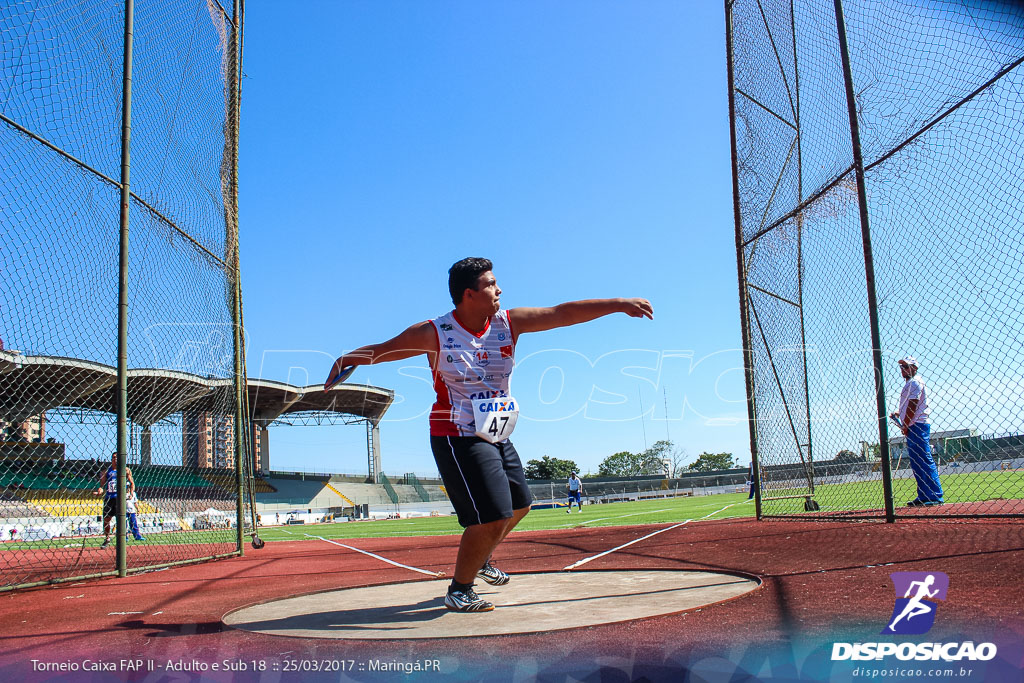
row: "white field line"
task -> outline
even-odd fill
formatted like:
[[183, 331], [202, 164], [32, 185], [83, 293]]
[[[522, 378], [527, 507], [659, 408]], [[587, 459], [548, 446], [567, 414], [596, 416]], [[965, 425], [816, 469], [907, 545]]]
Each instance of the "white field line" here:
[[[454, 530], [449, 532], [439, 533], [424, 534], [423, 531], [397, 531], [386, 534], [387, 537], [409, 536], [441, 536], [456, 535], [462, 532], [458, 530]], [[375, 536], [359, 537], [362, 538], [381, 538], [385, 536]], [[279, 529], [284, 533], [294, 535], [293, 533], [283, 529]]]
[[632, 513], [624, 515], [601, 518], [590, 520], [576, 524], [562, 525], [562, 528], [575, 527], [579, 527], [587, 524], [614, 519], [620, 519], [634, 516], [659, 513], [665, 511], [669, 511], [672, 509], [660, 509], [662, 510], [644, 511], [645, 512]]
[[372, 553], [347, 545], [326, 539], [322, 537], [308, 534], [302, 534], [305, 536], [316, 539], [375, 558], [391, 565], [437, 578], [441, 578], [447, 575], [443, 572], [434, 572], [402, 564]]
[[564, 568], [563, 571], [570, 571], [579, 567], [591, 561], [607, 555], [657, 535], [677, 528], [694, 521], [704, 520], [735, 505], [748, 501], [740, 501], [742, 502], [733, 503], [708, 514], [703, 517], [694, 519], [689, 519], [669, 527], [654, 532], [633, 540], [614, 548], [576, 562]]

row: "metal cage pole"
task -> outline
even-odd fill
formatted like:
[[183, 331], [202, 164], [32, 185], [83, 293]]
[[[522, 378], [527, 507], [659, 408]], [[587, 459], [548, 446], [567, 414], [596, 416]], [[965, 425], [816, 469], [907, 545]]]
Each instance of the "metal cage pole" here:
[[234, 418], [236, 509], [236, 535], [237, 552], [244, 555], [245, 496], [244, 491], [246, 459], [244, 431], [247, 422], [243, 404], [244, 370], [242, 363], [241, 303], [238, 209], [238, 187], [237, 168], [238, 164], [239, 92], [239, 61], [241, 0], [234, 0], [229, 45], [227, 77], [229, 136], [229, 152], [231, 156], [230, 179], [230, 206], [227, 210], [226, 223], [233, 234], [229, 248], [233, 251], [228, 266], [233, 283], [232, 294], [232, 317], [234, 357], [234, 395], [235, 401]]
[[842, 0], [834, 0], [837, 30], [840, 46], [848, 110], [857, 185], [869, 312], [876, 395], [878, 427], [886, 522], [891, 523], [895, 521], [892, 481], [883, 375], [879, 320], [870, 229], [865, 184], [865, 174], [861, 146], [855, 94]]
[[753, 478], [755, 489], [755, 513], [758, 520], [762, 519], [760, 472], [757, 444], [757, 431], [753, 371], [753, 355], [750, 334], [746, 285], [746, 271], [743, 249], [742, 216], [740, 206], [740, 195], [738, 179], [738, 156], [736, 134], [735, 95], [733, 49], [732, 0], [725, 0], [726, 39], [731, 152], [734, 218], [742, 340], [751, 456], [753, 465]]
[[[810, 493], [814, 495], [814, 467], [813, 434], [810, 403], [804, 299], [804, 259], [803, 255], [804, 215], [802, 210], [796, 215], [798, 260], [798, 298], [800, 314], [801, 348], [803, 364], [807, 433], [807, 461], [810, 465], [811, 482]], [[796, 23], [794, 1], [790, 1], [790, 16], [793, 33], [794, 86], [797, 154], [797, 180], [798, 202], [803, 203], [802, 162], [802, 131], [800, 101], [800, 85], [796, 31]]]
[[120, 229], [118, 291], [117, 397], [116, 402], [117, 426], [117, 458], [116, 479], [117, 497], [115, 530], [116, 564], [118, 576], [123, 577], [127, 575], [127, 563], [125, 537], [126, 520], [127, 414], [127, 394], [128, 308], [127, 285], [129, 265], [129, 213], [131, 197], [130, 188], [130, 162], [133, 29], [134, 0], [125, 0], [123, 56], [120, 198]]

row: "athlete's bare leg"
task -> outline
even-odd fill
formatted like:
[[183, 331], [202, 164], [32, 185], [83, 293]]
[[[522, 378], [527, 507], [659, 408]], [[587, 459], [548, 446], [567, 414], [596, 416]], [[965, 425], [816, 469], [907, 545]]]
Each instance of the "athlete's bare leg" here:
[[507, 520], [507, 525], [499, 540], [499, 542], [504, 539], [511, 530], [527, 515], [530, 510], [529, 506], [522, 508], [514, 511], [512, 517]]
[[522, 519], [529, 512], [530, 508], [526, 507], [513, 511], [513, 517], [493, 522], [466, 527], [462, 536], [456, 562], [454, 580], [459, 583], [468, 584], [473, 582], [478, 571], [490, 557], [492, 552], [505, 537]]
[[477, 573], [505, 534], [509, 522], [508, 518], [483, 524], [473, 525], [466, 527], [462, 535], [456, 562], [454, 579], [457, 583], [468, 584], [473, 583]]

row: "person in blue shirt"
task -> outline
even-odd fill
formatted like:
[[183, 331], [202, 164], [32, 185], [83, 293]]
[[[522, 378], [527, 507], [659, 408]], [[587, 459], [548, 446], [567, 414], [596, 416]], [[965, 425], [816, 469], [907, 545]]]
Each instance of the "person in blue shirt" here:
[[[105, 548], [109, 546], [111, 520], [116, 516], [117, 506], [117, 451], [112, 453], [111, 465], [101, 474], [99, 488], [93, 492], [95, 496], [104, 496], [103, 507], [103, 515], [104, 541], [100, 547]], [[131, 469], [126, 466], [126, 495], [130, 497], [136, 489]]]

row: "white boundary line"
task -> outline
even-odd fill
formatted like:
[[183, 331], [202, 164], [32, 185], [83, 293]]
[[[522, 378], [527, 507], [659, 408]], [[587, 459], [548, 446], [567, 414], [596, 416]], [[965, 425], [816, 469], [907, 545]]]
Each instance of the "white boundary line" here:
[[564, 528], [581, 527], [589, 524], [612, 519], [619, 519], [634, 516], [659, 513], [665, 511], [669, 511], [672, 509], [664, 509], [660, 510], [648, 511], [604, 518], [599, 518], [585, 521], [577, 524], [575, 523], [563, 525], [559, 528]]
[[703, 517], [694, 519], [689, 519], [669, 527], [654, 532], [626, 543], [617, 547], [603, 552], [576, 562], [564, 568], [563, 571], [570, 571], [579, 567], [591, 561], [607, 555], [657, 535], [677, 528], [694, 521], [704, 520], [735, 505], [741, 504], [749, 501], [742, 501], [730, 504]]
[[[414, 567], [399, 563], [373, 553], [366, 551], [347, 545], [335, 542], [319, 536], [308, 534], [302, 534], [305, 536], [316, 539], [372, 557], [394, 566], [423, 574], [437, 578], [442, 578], [446, 577], [446, 572], [434, 572]], [[287, 533], [295, 535], [291, 532], [281, 529]]]

